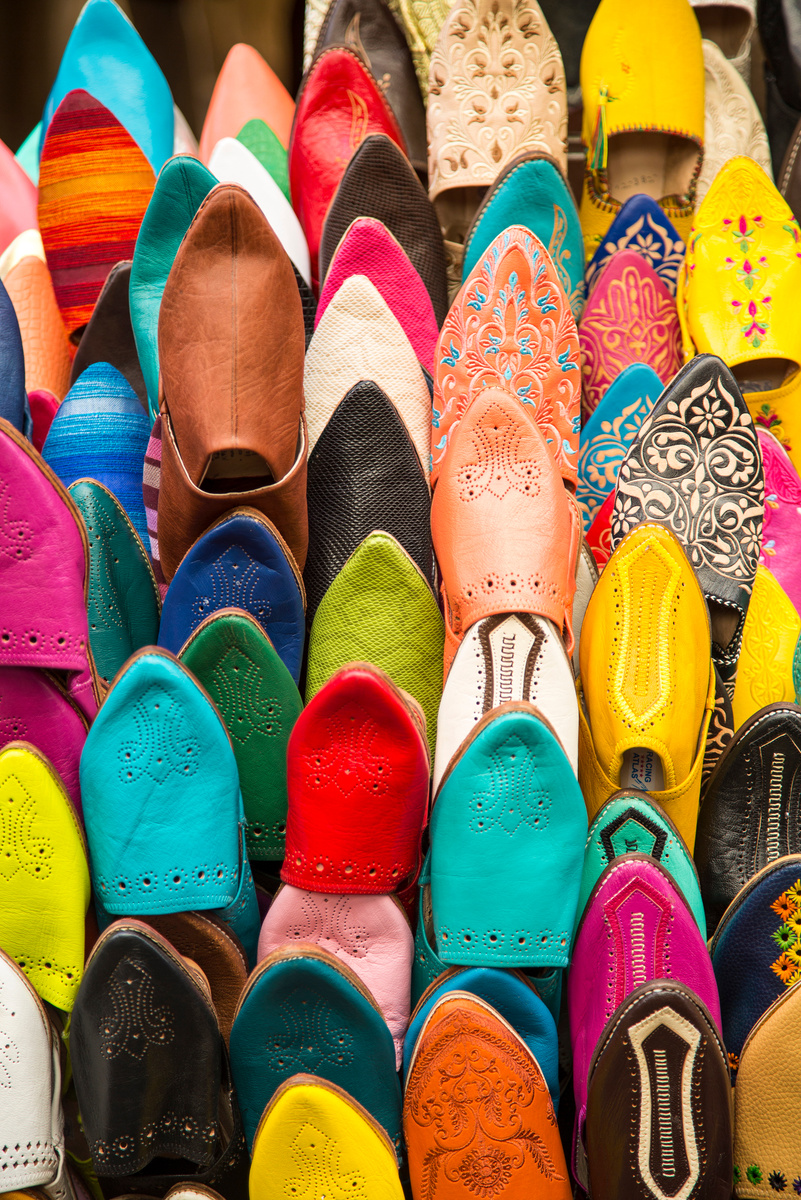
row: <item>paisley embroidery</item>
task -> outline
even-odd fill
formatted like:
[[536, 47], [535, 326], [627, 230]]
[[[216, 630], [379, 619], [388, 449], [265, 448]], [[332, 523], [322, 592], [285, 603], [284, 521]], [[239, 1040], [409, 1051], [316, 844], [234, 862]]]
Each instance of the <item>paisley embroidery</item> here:
[[440, 333], [435, 364], [433, 458], [435, 474], [443, 458], [452, 432], [477, 394], [489, 387], [500, 387], [533, 406], [537, 423], [565, 480], [575, 482], [580, 412], [580, 390], [579, 347], [575, 324], [554, 268], [538, 239], [523, 227], [512, 227], [498, 236], [469, 276], [458, 302], [451, 309]]
[[111, 1059], [124, 1054], [141, 1061], [152, 1047], [171, 1045], [175, 1034], [175, 1015], [167, 1005], [156, 1003], [156, 991], [152, 978], [144, 965], [132, 958], [121, 960], [114, 969], [108, 984], [107, 997], [111, 1012], [101, 1018], [100, 1041], [104, 1057]]
[[264, 736], [276, 736], [282, 732], [282, 706], [276, 698], [264, 694], [264, 676], [255, 663], [239, 647], [233, 646], [227, 651], [212, 673], [210, 690], [212, 697], [225, 715], [227, 728], [232, 738], [244, 745], [255, 732]]
[[512, 1040], [500, 1037], [495, 1022], [481, 1012], [452, 1009], [436, 1024], [434, 1032], [423, 1042], [407, 1082], [404, 1119], [430, 1131], [430, 1146], [423, 1164], [419, 1188], [414, 1188], [419, 1200], [434, 1200], [440, 1180], [459, 1180], [472, 1195], [483, 1198], [500, 1196], [517, 1173], [525, 1169], [532, 1180], [532, 1195], [538, 1192], [533, 1166], [543, 1181], [563, 1182], [565, 1178], [553, 1156], [559, 1140], [552, 1103], [537, 1067]]
[[675, 304], [670, 294], [656, 274], [640, 256], [626, 250], [613, 259], [599, 278], [595, 288], [587, 303], [579, 329], [582, 363], [584, 410], [590, 414], [619, 374], [632, 363], [641, 362], [651, 366], [665, 384], [680, 366], [680, 328]]
[[346, 1171], [341, 1166], [342, 1149], [339, 1144], [315, 1126], [305, 1122], [300, 1128], [290, 1145], [290, 1153], [295, 1167], [298, 1172], [287, 1179], [284, 1189], [287, 1200], [316, 1200], [323, 1196], [326, 1200], [369, 1200], [366, 1177], [357, 1169]]
[[644, 422], [652, 410], [656, 396], [642, 395], [624, 407], [616, 418], [601, 421], [599, 431], [581, 446], [578, 467], [577, 499], [584, 518], [585, 528], [589, 527], [601, 508], [606, 498], [614, 489], [622, 462], [629, 446], [637, 437]]
[[34, 798], [14, 774], [5, 777], [3, 789], [0, 793], [0, 882], [10, 883], [21, 872], [38, 881], [48, 879], [52, 872], [52, 860], [55, 848], [51, 839], [43, 832], [39, 832], [43, 824], [37, 812]]
[[[672, 296], [676, 295], [678, 273], [683, 263], [686, 250], [685, 244], [655, 201], [649, 202], [639, 216], [635, 212], [642, 208], [645, 198], [637, 196], [624, 206], [613, 222], [587, 268], [586, 279], [588, 294], [592, 288], [600, 273], [615, 253], [624, 250], [631, 250], [637, 253], [651, 266], [667, 288]], [[629, 207], [636, 201], [636, 210]]]
[[746, 594], [750, 594], [761, 544], [764, 493], [760, 452], [750, 416], [719, 375], [693, 388], [679, 399], [665, 399], [645, 422], [638, 440], [632, 445], [620, 470], [612, 522], [612, 540], [615, 545], [638, 521], [653, 520], [670, 527], [682, 544], [694, 569], [705, 568], [735, 581]]
[[133, 736], [121, 743], [118, 750], [119, 776], [123, 783], [135, 782], [147, 774], [155, 783], [162, 783], [173, 773], [185, 778], [193, 777], [199, 766], [200, 744], [183, 709], [165, 690], [152, 685], [129, 712], [129, 721], [134, 727]]
[[564, 70], [558, 46], [537, 5], [523, 0], [457, 0], [448, 17], [447, 34], [438, 40], [431, 57], [427, 114], [429, 137], [429, 190], [432, 200], [448, 188], [491, 186], [504, 166], [523, 151], [539, 151], [555, 159], [562, 172], [566, 172], [567, 109]]
[[270, 618], [271, 610], [269, 596], [256, 594], [267, 590], [259, 565], [248, 552], [238, 546], [234, 545], [227, 548], [207, 569], [211, 587], [210, 594], [201, 594], [193, 600], [191, 608], [190, 629], [195, 629], [204, 618], [220, 608], [239, 608], [248, 612], [263, 625]]

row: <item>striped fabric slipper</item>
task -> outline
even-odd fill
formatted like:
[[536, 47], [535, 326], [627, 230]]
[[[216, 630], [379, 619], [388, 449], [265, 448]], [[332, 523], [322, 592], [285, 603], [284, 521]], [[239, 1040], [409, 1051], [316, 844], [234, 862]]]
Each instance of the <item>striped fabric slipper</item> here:
[[145, 455], [142, 488], [152, 566], [162, 601], [166, 594], [168, 585], [164, 575], [160, 560], [158, 540], [158, 503], [160, 483], [162, 450], [161, 415], [155, 419]]
[[155, 175], [145, 155], [113, 114], [82, 89], [68, 93], [56, 111], [47, 132], [42, 151], [39, 188], [39, 224], [59, 309], [72, 340], [77, 342], [90, 317], [108, 273], [117, 262], [132, 258], [139, 227], [155, 184]]

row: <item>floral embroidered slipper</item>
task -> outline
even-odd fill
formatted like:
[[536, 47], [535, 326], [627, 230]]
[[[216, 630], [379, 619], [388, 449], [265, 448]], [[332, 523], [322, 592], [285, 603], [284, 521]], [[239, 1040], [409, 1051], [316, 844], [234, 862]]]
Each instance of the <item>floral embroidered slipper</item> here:
[[601, 271], [615, 254], [624, 250], [630, 250], [641, 255], [653, 268], [672, 296], [676, 295], [678, 277], [687, 248], [663, 210], [652, 197], [637, 193], [623, 204], [594, 254], [586, 269], [587, 292], [591, 292]]

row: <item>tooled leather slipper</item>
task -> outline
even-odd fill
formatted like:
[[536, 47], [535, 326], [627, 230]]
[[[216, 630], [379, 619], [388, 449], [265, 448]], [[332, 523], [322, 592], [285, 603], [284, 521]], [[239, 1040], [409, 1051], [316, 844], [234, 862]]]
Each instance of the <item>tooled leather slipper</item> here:
[[188, 638], [177, 656], [207, 690], [226, 724], [237, 761], [246, 819], [246, 848], [251, 859], [277, 860], [283, 858], [287, 808], [286, 751], [290, 733], [303, 705], [296, 685], [273, 643], [255, 617], [239, 608], [223, 608], [205, 618]]
[[117, 262], [108, 275], [96, 303], [92, 316], [83, 334], [70, 370], [70, 388], [85, 369], [95, 362], [106, 362], [119, 371], [131, 386], [143, 407], [147, 407], [147, 394], [132, 329], [129, 302], [129, 289], [132, 262]]
[[[448, 964], [515, 967], [564, 967], [568, 965], [586, 831], [587, 812], [573, 769], [552, 728], [533, 705], [514, 701], [492, 710], [477, 724], [450, 763], [440, 785], [431, 815], [431, 894], [437, 950], [442, 960]], [[481, 873], [485, 886], [477, 890], [469, 884]], [[533, 857], [541, 864], [541, 872], [528, 870]]]
[[221, 717], [195, 679], [169, 653], [151, 647], [134, 655], [116, 677], [87, 739], [81, 759], [81, 785], [95, 896], [110, 917], [212, 909], [230, 923], [254, 961], [258, 932], [258, 909], [249, 865], [244, 854], [244, 816], [236, 760]]
[[479, 619], [501, 613], [526, 612], [551, 620], [564, 638], [569, 655], [573, 649], [571, 614], [577, 561], [581, 545], [581, 519], [573, 496], [567, 491], [531, 405], [522, 404], [516, 394], [490, 386], [475, 399], [452, 431], [432, 503], [431, 522], [433, 543], [442, 578], [442, 592], [445, 603], [445, 677], [467, 629]]
[[750, 878], [780, 856], [801, 852], [801, 709], [793, 703], [774, 703], [764, 707], [738, 728], [710, 776], [699, 821], [696, 857], [710, 930], [714, 930], [724, 912]]
[[413, 1193], [417, 1200], [432, 1200], [435, 1195], [446, 1200], [464, 1200], [483, 1193], [509, 1200], [523, 1200], [534, 1195], [547, 1200], [570, 1200], [572, 1193], [554, 1109], [541, 1068], [525, 1042], [489, 1004], [465, 991], [445, 994], [432, 1008], [422, 1028], [408, 1069], [403, 1118]]
[[[62, 99], [49, 122], [42, 149], [39, 189], [38, 221], [59, 309], [70, 337], [77, 345], [111, 269], [118, 261], [132, 259], [137, 232], [156, 182], [152, 167], [136, 142], [112, 113], [85, 90], [72, 90]], [[109, 174], [106, 166], [113, 159], [116, 171]]]
[[248, 1142], [251, 1147], [265, 1106], [279, 1086], [298, 1071], [316, 1075], [344, 1089], [377, 1120], [389, 1136], [400, 1158], [401, 1092], [395, 1068], [395, 1052], [392, 1037], [377, 1003], [351, 969], [326, 950], [310, 944], [299, 943], [278, 948], [260, 962], [242, 992], [231, 1036], [232, 1067]]
[[[691, 989], [671, 980], [658, 980], [636, 989], [612, 1016], [602, 1034], [592, 1064], [587, 1108], [586, 1133], [589, 1189], [596, 1200], [665, 1200], [666, 1196], [691, 1195], [699, 1200], [729, 1200], [732, 1183], [732, 1108], [726, 1051], [709, 1011]], [[625, 1124], [618, 1119], [621, 1112], [628, 1114]]]
[[403, 1195], [394, 1148], [383, 1128], [368, 1111], [343, 1089], [313, 1074], [295, 1074], [278, 1088], [264, 1110], [254, 1140], [249, 1189], [250, 1200], [281, 1200], [297, 1186], [299, 1168], [303, 1173], [302, 1179], [315, 1194], [326, 1195], [331, 1187], [341, 1194], [369, 1195], [372, 1200], [402, 1200]]
[[83, 972], [84, 958], [85, 918], [90, 896], [86, 843], [77, 816], [62, 784], [49, 761], [34, 746], [15, 740], [0, 750], [0, 796], [4, 813], [3, 834], [3, 869], [0, 878], [0, 944], [26, 974], [42, 999], [64, 1011], [71, 1011]]
[[0, 666], [35, 667], [60, 673], [69, 695], [90, 722], [96, 714], [99, 701], [99, 687], [91, 653], [86, 607], [90, 557], [87, 536], [78, 508], [56, 476], [27, 440], [8, 423], [0, 418], [0, 504], [3, 513], [2, 538], [5, 548], [5, 567], [0, 578], [0, 606], [4, 614], [4, 628], [0, 636]]
[[91, 953], [70, 1028], [76, 1093], [95, 1172], [125, 1190], [142, 1184], [140, 1172], [150, 1166], [148, 1183], [160, 1195], [179, 1179], [193, 1178], [217, 1188], [225, 1197], [247, 1171], [247, 1159], [237, 1107], [232, 1094], [226, 1051], [208, 985], [197, 965], [183, 958], [159, 933], [137, 920], [115, 921], [101, 936]]
[[590, 294], [601, 272], [615, 254], [628, 250], [639, 254], [654, 270], [672, 296], [676, 295], [678, 276], [687, 248], [661, 207], [652, 197], [640, 193], [632, 196], [622, 205], [587, 266], [586, 273], [588, 295]]
[[515, 225], [501, 233], [480, 258], [457, 295], [441, 330], [436, 355], [431, 443], [433, 460], [432, 483], [436, 483], [451, 435], [480, 391], [501, 387], [527, 405], [567, 486], [575, 487], [578, 451], [581, 374], [578, 337], [574, 320], [554, 266], [541, 242], [526, 227]]
[[734, 377], [721, 360], [712, 355], [696, 356], [672, 379], [628, 449], [618, 475], [612, 519], [612, 543], [614, 548], [633, 525], [645, 521], [666, 525], [681, 542], [705, 596], [711, 619], [713, 661], [732, 694], [743, 633], [763, 535], [764, 481], [761, 456], [754, 425]]
[[428, 290], [438, 325], [444, 320], [448, 305], [444, 248], [437, 218], [426, 192], [402, 149], [387, 135], [374, 133], [368, 135], [355, 150], [346, 168], [325, 216], [320, 246], [320, 284], [325, 280], [336, 250], [352, 222], [359, 217], [370, 217], [381, 221], [402, 247]]
[[387, 303], [409, 339], [421, 364], [429, 371], [433, 370], [438, 327], [430, 297], [423, 281], [400, 243], [381, 221], [371, 217], [359, 217], [351, 223], [334, 251], [321, 291], [315, 318], [315, 328], [339, 288], [352, 275], [364, 275], [371, 281]]
[[94, 661], [101, 679], [107, 686], [127, 659], [141, 647], [154, 644], [158, 637], [161, 602], [149, 558], [138, 535], [121, 505], [109, 490], [91, 479], [81, 479], [71, 485], [69, 491], [86, 524], [90, 553], [88, 603], [89, 633]]
[[[159, 360], [161, 375], [162, 455], [159, 500], [159, 553], [165, 579], [171, 580], [185, 552], [212, 522], [239, 504], [255, 508], [275, 524], [302, 569], [307, 548], [306, 488], [306, 442], [303, 415], [303, 359], [305, 343], [301, 304], [291, 263], [256, 203], [237, 185], [220, 184], [204, 199], [178, 250], [165, 285], [158, 320]], [[270, 391], [269, 417], [264, 414], [265, 387]]]
[[161, 301], [168, 275], [181, 242], [201, 203], [215, 185], [215, 177], [195, 158], [183, 155], [169, 159], [159, 174], [139, 230], [133, 256], [129, 286], [129, 309], [138, 358], [146, 387], [151, 424], [158, 414], [159, 396], [158, 320]]
[[256, 510], [235, 508], [215, 522], [191, 547], [178, 567], [165, 599], [159, 633], [159, 645], [177, 654], [188, 638], [204, 619], [220, 609], [240, 608], [249, 613], [259, 622], [295, 681], [299, 678], [305, 631], [305, 595], [301, 575], [289, 549], [274, 526]]
[[347, 45], [328, 46], [312, 63], [299, 91], [289, 147], [289, 171], [292, 200], [309, 246], [313, 281], [319, 281], [318, 266], [319, 249], [326, 213], [349, 160], [367, 134], [384, 133], [406, 153], [404, 139], [394, 115], [376, 81], [358, 53]]
[[402, 905], [396, 896], [356, 896], [326, 895], [281, 884], [261, 927], [258, 952], [260, 961], [281, 947], [307, 943], [319, 946], [347, 965], [366, 987], [380, 1008], [393, 1037], [396, 1054], [396, 1068], [401, 1066], [403, 1044], [410, 1013], [410, 985], [413, 944], [412, 931]]
[[[772, 178], [773, 174], [768, 137], [763, 119], [749, 86], [749, 76], [743, 77], [715, 43], [704, 36], [703, 49], [705, 72], [705, 112], [704, 157], [696, 189], [696, 207], [701, 204], [720, 169], [731, 159], [738, 156], [749, 156]], [[780, 190], [786, 194], [779, 181]], [[718, 11], [726, 11], [723, 5]]]

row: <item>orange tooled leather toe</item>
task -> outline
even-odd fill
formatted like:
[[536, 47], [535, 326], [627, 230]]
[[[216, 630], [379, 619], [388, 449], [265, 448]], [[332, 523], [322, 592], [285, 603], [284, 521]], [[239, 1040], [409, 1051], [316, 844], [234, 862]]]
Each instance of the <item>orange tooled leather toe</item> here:
[[481, 618], [499, 613], [527, 612], [550, 619], [564, 635], [568, 653], [572, 653], [571, 615], [577, 558], [581, 543], [581, 520], [575, 500], [566, 490], [554, 459], [536, 421], [533, 408], [501, 388], [489, 388], [477, 396], [452, 432], [433, 499], [431, 517], [433, 542], [442, 577], [446, 627], [445, 676], [466, 630]]
[[403, 1123], [413, 1200], [475, 1200], [476, 1196], [502, 1200], [570, 1200], [572, 1192], [552, 1102], [541, 1069], [530, 1049], [489, 1004], [465, 991], [449, 993], [433, 1006], [418, 1037], [409, 1068], [404, 1102]]

